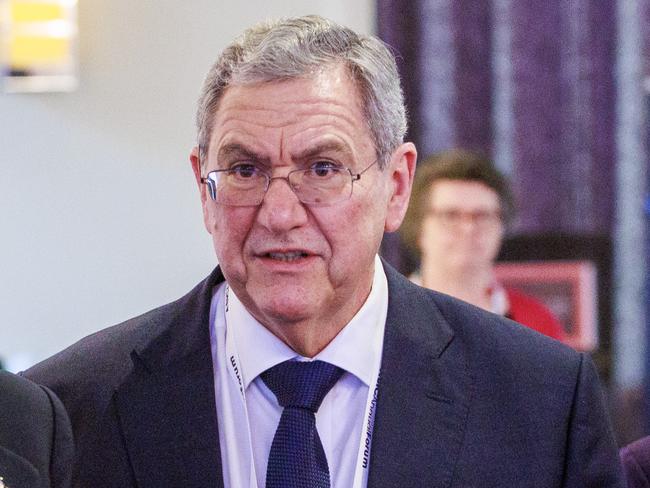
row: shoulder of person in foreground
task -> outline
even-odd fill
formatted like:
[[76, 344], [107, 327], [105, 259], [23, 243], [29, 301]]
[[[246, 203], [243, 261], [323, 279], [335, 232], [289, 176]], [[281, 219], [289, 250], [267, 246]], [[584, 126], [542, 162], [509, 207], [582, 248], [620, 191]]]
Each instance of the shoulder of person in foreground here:
[[60, 401], [49, 389], [35, 384], [28, 380], [0, 370], [0, 476], [7, 487], [36, 488], [36, 487], [67, 488], [70, 482], [73, 447], [72, 434], [68, 417]]
[[[551, 486], [578, 487], [624, 487], [618, 454], [598, 377], [592, 361], [588, 356], [519, 324], [443, 294], [417, 287], [396, 273], [387, 270], [394, 306], [404, 307], [399, 316], [402, 322], [422, 332], [422, 318], [426, 316], [431, 328], [444, 331], [430, 335], [445, 336], [446, 345], [435, 359], [434, 369], [444, 382], [450, 368], [456, 369], [454, 385], [448, 386], [458, 393], [457, 401], [465, 404], [464, 441], [456, 467], [466, 473], [476, 473], [475, 462], [499, 464], [515, 478], [523, 472], [553, 473]], [[481, 481], [467, 477], [469, 483]], [[403, 304], [397, 306], [395, 296]], [[512, 466], [511, 473], [505, 466]]]
[[646, 436], [624, 447], [620, 451], [620, 455], [625, 475], [629, 488], [650, 488], [650, 436]]
[[183, 348], [191, 347], [190, 342], [195, 343], [200, 339], [191, 337], [196, 331], [187, 329], [191, 326], [204, 328], [205, 338], [209, 338], [207, 320], [212, 287], [224, 278], [217, 267], [214, 272], [183, 297], [139, 316], [92, 334], [25, 371], [22, 375], [53, 390], [64, 404], [72, 421], [75, 436], [84, 427], [79, 425], [92, 416], [95, 409], [107, 404], [119, 384], [132, 372], [137, 359], [134, 353], [145, 351], [151, 348], [162, 351], [173, 350], [181, 357], [184, 353]]

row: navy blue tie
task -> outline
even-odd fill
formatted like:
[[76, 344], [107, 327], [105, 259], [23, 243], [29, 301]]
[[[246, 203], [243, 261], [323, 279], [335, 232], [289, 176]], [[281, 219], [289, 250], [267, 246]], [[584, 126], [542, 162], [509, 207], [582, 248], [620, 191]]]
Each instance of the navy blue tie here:
[[335, 366], [322, 361], [317, 360], [310, 362], [286, 361], [275, 366], [261, 374], [261, 378], [275, 395], [280, 406], [284, 407], [271, 447], [268, 461], [266, 477], [266, 488], [330, 488], [330, 479], [327, 461], [315, 424], [315, 414], [324, 398], [345, 371]]

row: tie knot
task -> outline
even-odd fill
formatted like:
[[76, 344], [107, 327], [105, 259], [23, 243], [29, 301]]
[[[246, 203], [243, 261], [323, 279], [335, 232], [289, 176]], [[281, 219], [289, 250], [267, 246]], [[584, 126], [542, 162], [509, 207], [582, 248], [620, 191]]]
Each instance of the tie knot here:
[[307, 409], [315, 413], [326, 395], [338, 380], [344, 371], [338, 367], [320, 360], [310, 362], [286, 361], [271, 368], [262, 373], [261, 377], [264, 382], [275, 395], [281, 407], [294, 407]]

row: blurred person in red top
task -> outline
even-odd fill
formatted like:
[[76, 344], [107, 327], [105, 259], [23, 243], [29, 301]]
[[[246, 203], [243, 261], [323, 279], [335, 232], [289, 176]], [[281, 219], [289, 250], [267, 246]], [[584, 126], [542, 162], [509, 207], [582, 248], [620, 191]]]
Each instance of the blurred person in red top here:
[[400, 232], [403, 242], [420, 260], [419, 272], [410, 277], [413, 281], [427, 288], [443, 292], [490, 311], [507, 317], [555, 339], [561, 340], [565, 337], [562, 326], [549, 309], [536, 299], [510, 287], [504, 287], [495, 278], [494, 263], [501, 245], [506, 224], [511, 219], [514, 210], [513, 197], [507, 181], [488, 159], [476, 153], [457, 149], [436, 154], [420, 163], [416, 172], [410, 205]]

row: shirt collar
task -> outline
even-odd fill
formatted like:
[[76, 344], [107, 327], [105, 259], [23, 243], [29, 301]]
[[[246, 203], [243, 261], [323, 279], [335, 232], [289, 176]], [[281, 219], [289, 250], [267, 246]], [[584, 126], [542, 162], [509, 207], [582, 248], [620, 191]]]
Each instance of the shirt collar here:
[[[362, 306], [352, 319], [330, 343], [314, 358], [333, 364], [352, 374], [369, 387], [371, 381], [376, 357], [381, 355], [381, 340], [377, 341], [373, 340], [376, 333], [382, 330], [386, 319], [388, 300], [388, 290], [386, 277], [380, 259], [376, 255], [373, 282], [370, 294]], [[310, 360], [299, 355], [262, 325], [250, 314], [232, 291], [226, 289], [229, 310], [228, 333], [232, 333], [241, 368], [245, 389], [264, 371], [284, 361], [292, 359], [303, 360]]]
[[489, 290], [490, 296], [491, 307], [490, 311], [494, 313], [502, 316], [506, 316], [508, 312], [510, 307], [508, 298], [507, 293], [505, 289], [499, 282], [495, 280]]

